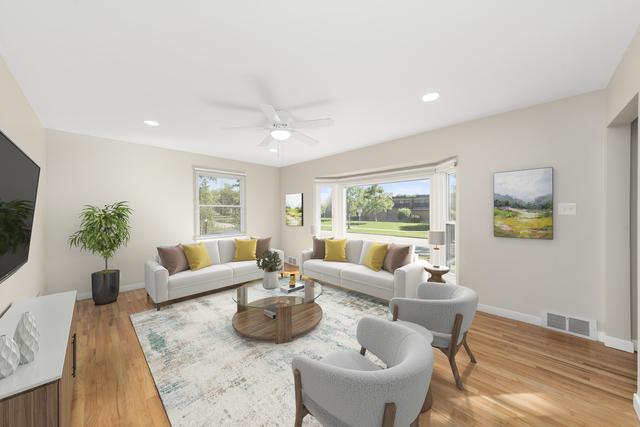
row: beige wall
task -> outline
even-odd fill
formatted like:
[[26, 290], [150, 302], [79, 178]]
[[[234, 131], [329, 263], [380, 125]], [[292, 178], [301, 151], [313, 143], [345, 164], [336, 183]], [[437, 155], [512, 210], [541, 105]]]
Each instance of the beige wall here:
[[143, 263], [154, 256], [156, 245], [192, 241], [194, 233], [194, 193], [193, 166], [246, 172], [246, 230], [249, 234], [274, 237], [273, 243], [276, 247], [279, 242], [278, 210], [279, 202], [277, 197], [279, 173], [277, 168], [134, 144], [56, 131], [47, 131], [47, 152], [49, 168], [50, 191], [47, 198], [48, 213], [46, 222], [49, 228], [46, 245], [47, 262], [46, 267], [49, 294], [73, 288], [86, 292], [90, 291], [90, 273], [102, 268], [102, 261], [98, 257], [68, 247], [67, 238], [79, 225], [78, 215], [84, 204], [103, 204], [121, 200], [128, 200], [134, 210], [132, 224], [132, 237], [128, 246], [119, 251], [110, 265], [121, 270], [121, 285], [135, 284], [144, 281]]
[[[432, 163], [454, 156], [458, 157], [458, 189], [459, 283], [477, 289], [483, 304], [537, 316], [546, 310], [598, 320], [605, 330], [602, 298], [603, 292], [601, 264], [602, 227], [603, 219], [602, 206], [604, 199], [602, 158], [605, 136], [606, 95], [604, 91], [587, 94], [421, 134], [281, 169], [281, 197], [288, 192], [303, 192], [305, 196], [305, 226], [301, 228], [281, 227], [283, 247], [288, 255], [296, 255], [311, 244], [309, 230], [313, 213], [314, 177], [335, 175], [364, 169], [383, 168], [416, 162]], [[554, 167], [554, 194], [556, 206], [558, 202], [576, 202], [577, 216], [555, 216], [555, 238], [550, 241], [522, 240], [493, 237], [492, 216], [493, 172], [546, 166]]]
[[44, 221], [45, 215], [46, 169], [45, 131], [4, 61], [0, 56], [0, 129], [18, 146], [41, 167], [41, 171], [38, 194], [36, 202], [32, 239], [30, 248], [29, 261], [12, 276], [0, 284], [0, 311], [16, 299], [38, 295], [44, 291], [44, 249], [45, 227]]

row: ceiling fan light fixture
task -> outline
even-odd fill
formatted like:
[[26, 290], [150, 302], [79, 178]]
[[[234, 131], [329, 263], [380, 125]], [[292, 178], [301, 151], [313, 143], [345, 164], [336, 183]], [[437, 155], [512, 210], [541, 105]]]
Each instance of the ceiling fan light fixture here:
[[144, 122], [143, 123], [149, 126], [154, 127], [159, 126], [159, 123], [157, 121], [151, 120], [144, 120]]
[[272, 153], [277, 153], [278, 151], [278, 149], [276, 148], [271, 148], [268, 150]]
[[286, 140], [291, 136], [291, 132], [287, 130], [283, 129], [275, 129], [270, 132], [270, 134], [275, 140], [282, 141]]

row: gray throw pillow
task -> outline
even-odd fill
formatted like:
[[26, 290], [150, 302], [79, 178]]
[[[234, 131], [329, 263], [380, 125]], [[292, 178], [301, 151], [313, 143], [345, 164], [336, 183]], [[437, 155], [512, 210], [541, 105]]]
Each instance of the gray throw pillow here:
[[[313, 253], [311, 257], [313, 259], [324, 259], [325, 257], [325, 240], [328, 240], [327, 239], [323, 239], [317, 238], [313, 235]], [[333, 239], [334, 238], [330, 238], [328, 239]]]
[[256, 247], [256, 257], [258, 258], [262, 256], [266, 251], [270, 249], [271, 245], [271, 237], [262, 238], [256, 237], [252, 237], [250, 238], [255, 239], [257, 240]]
[[181, 245], [172, 246], [158, 247], [157, 249], [161, 265], [167, 269], [170, 275], [189, 269], [188, 262]]
[[392, 243], [388, 248], [383, 264], [383, 269], [391, 273], [394, 273], [396, 269], [408, 264], [411, 262], [410, 255], [410, 245], [398, 245]]

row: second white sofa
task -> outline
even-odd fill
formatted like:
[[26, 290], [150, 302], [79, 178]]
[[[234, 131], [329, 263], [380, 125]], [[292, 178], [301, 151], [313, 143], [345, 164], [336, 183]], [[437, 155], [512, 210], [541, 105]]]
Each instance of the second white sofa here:
[[417, 286], [427, 280], [424, 262], [418, 260], [411, 246], [411, 258], [413, 262], [395, 270], [393, 274], [385, 270], [375, 271], [365, 266], [363, 252], [367, 251], [367, 241], [359, 240], [347, 240], [346, 247], [346, 254], [347, 262], [335, 262], [312, 258], [313, 250], [306, 250], [302, 252], [300, 260], [301, 273], [315, 279], [376, 297], [387, 301], [394, 297], [415, 297]]
[[[145, 263], [145, 286], [147, 293], [156, 305], [172, 300], [255, 280], [262, 279], [264, 272], [258, 268], [255, 260], [249, 261], [233, 261], [235, 254], [235, 239], [218, 239], [203, 241], [211, 258], [213, 265], [195, 271], [187, 270], [171, 275], [156, 259]], [[284, 261], [284, 252], [276, 249], [269, 249], [278, 252], [280, 259]], [[244, 240], [248, 237], [240, 237]]]

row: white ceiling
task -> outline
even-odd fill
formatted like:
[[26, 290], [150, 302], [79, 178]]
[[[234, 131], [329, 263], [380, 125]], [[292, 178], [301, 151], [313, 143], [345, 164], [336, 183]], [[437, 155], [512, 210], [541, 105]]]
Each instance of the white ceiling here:
[[[313, 2], [296, 0], [245, 1], [176, 0], [0, 0], [0, 51], [44, 125], [49, 128], [272, 165], [288, 165], [456, 123], [605, 87], [640, 22], [640, 0], [540, 0], [534, 1], [488, 0], [429, 1], [327, 0]], [[299, 120], [330, 116], [336, 121], [333, 128], [308, 130], [308, 134], [322, 141], [316, 148], [285, 142], [279, 156], [257, 146], [265, 132], [221, 130], [222, 126], [259, 124], [263, 117], [257, 106], [264, 102], [292, 112]], [[422, 103], [422, 94], [438, 90], [442, 97], [432, 104]], [[143, 125], [145, 119], [158, 120], [161, 126], [153, 128]]]

